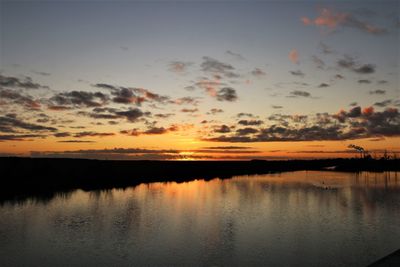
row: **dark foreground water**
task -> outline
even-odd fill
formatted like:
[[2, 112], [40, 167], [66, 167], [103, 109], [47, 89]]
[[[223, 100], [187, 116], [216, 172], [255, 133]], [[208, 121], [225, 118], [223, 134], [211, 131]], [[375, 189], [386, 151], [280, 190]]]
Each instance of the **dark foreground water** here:
[[393, 251], [400, 248], [400, 173], [368, 173], [308, 172], [303, 171], [279, 174], [235, 177], [227, 180], [214, 179], [208, 182], [201, 180], [184, 183], [158, 183], [144, 184], [124, 190], [118, 190], [85, 192], [78, 190], [70, 194], [59, 195], [45, 202], [33, 199], [22, 203], [4, 203], [0, 205], [0, 266], [172, 266], [233, 266], [364, 266]]

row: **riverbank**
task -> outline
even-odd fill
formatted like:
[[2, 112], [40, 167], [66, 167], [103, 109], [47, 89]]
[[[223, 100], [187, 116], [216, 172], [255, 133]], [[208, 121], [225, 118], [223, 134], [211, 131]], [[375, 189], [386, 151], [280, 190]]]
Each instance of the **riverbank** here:
[[136, 185], [141, 183], [174, 181], [181, 182], [197, 179], [228, 178], [236, 175], [261, 174], [276, 172], [304, 170], [366, 171], [400, 171], [400, 160], [327, 159], [309, 160], [266, 161], [262, 160], [242, 161], [115, 161], [80, 159], [36, 158], [2, 157], [0, 161], [1, 176], [0, 181], [0, 201], [11, 199], [23, 199], [31, 195], [51, 195], [55, 192], [65, 192], [76, 189], [91, 190], [118, 188], [123, 188]]

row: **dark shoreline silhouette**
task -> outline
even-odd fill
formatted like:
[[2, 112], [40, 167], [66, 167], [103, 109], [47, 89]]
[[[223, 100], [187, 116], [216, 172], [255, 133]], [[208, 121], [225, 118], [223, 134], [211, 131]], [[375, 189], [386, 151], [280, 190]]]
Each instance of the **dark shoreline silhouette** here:
[[1, 172], [0, 187], [0, 203], [7, 201], [22, 201], [31, 197], [40, 197], [44, 199], [49, 199], [57, 193], [67, 193], [76, 189], [91, 190], [105, 190], [115, 188], [125, 188], [143, 183], [172, 181], [183, 182], [196, 179], [229, 178], [236, 175], [244, 175], [303, 170], [311, 170], [360, 171], [400, 171], [400, 159], [383, 160], [369, 159], [327, 159], [305, 160], [269, 161], [262, 160], [240, 161], [125, 161], [55, 158], [36, 158], [0, 157], [0, 168]]

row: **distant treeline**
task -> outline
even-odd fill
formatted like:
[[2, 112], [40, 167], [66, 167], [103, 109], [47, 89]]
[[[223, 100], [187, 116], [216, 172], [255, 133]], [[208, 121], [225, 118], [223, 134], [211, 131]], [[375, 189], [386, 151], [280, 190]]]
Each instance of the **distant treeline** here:
[[302, 170], [322, 170], [327, 169], [341, 171], [400, 171], [400, 159], [379, 160], [371, 159], [330, 159], [308, 160], [266, 161], [262, 160], [242, 161], [115, 161], [80, 159], [36, 158], [0, 157], [0, 201], [24, 198], [35, 195], [51, 195], [57, 192], [67, 192], [75, 189], [94, 190], [117, 188], [123, 188], [139, 184], [160, 181], [171, 181], [182, 182], [197, 179], [228, 178], [236, 175], [259, 174], [278, 172]]

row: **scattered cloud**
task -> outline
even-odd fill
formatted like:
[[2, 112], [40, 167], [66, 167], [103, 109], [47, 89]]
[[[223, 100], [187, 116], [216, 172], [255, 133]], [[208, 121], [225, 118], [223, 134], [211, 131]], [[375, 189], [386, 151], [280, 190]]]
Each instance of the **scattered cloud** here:
[[233, 52], [229, 50], [228, 51], [227, 49], [226, 54], [238, 60], [242, 60], [240, 61], [246, 60], [243, 56], [238, 53]]
[[370, 91], [369, 90], [369, 94], [374, 95], [374, 94], [377, 95], [382, 95], [386, 94], [386, 90], [376, 89], [378, 90]]
[[177, 61], [174, 61], [170, 62], [168, 66], [169, 66], [169, 70], [175, 73], [181, 74], [182, 73], [186, 72], [189, 66], [193, 65], [192, 64], [191, 62]]
[[255, 68], [255, 69], [251, 71], [251, 74], [256, 77], [262, 77], [266, 75], [266, 73], [262, 70], [259, 68]]
[[299, 54], [297, 50], [296, 49], [292, 49], [289, 53], [288, 56], [289, 59], [292, 63], [297, 64], [299, 63]]
[[224, 101], [233, 102], [237, 100], [238, 98], [237, 93], [236, 95], [236, 90], [230, 87], [225, 87], [220, 89], [219, 89], [217, 93], [216, 97], [218, 101]]
[[293, 90], [295, 91], [291, 91], [289, 97], [307, 97], [305, 98], [311, 97], [311, 94], [309, 92], [297, 90]]
[[30, 89], [47, 89], [50, 87], [42, 85], [38, 83], [33, 82], [32, 78], [30, 77], [25, 77], [24, 79], [20, 79], [16, 77], [8, 76], [4, 76], [0, 74], [0, 88], [11, 88]]
[[236, 78], [240, 76], [240, 75], [232, 71], [236, 70], [235, 69], [232, 65], [225, 63], [221, 62], [215, 59], [210, 57], [204, 56], [203, 58], [203, 62], [201, 63], [201, 67], [202, 71], [207, 72], [213, 73], [218, 75], [222, 75], [229, 78]]
[[291, 75], [303, 77], [306, 75], [300, 70], [297, 70], [295, 71], [290, 71], [290, 74], [293, 74]]
[[322, 28], [331, 31], [335, 30], [338, 26], [355, 28], [359, 30], [370, 34], [379, 35], [387, 33], [386, 29], [375, 26], [367, 22], [362, 21], [355, 16], [347, 12], [336, 12], [335, 10], [328, 8], [318, 8], [318, 16], [314, 19], [306, 17], [301, 17], [301, 21], [302, 21], [304, 25], [314, 25]]
[[46, 126], [22, 121], [22, 120], [18, 119], [16, 114], [7, 114], [4, 116], [0, 116], [0, 132], [16, 133], [20, 130], [37, 131], [44, 131], [53, 132], [57, 131], [57, 128]]

